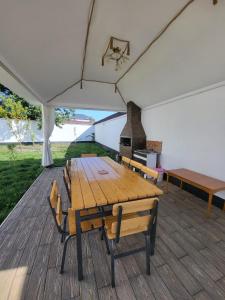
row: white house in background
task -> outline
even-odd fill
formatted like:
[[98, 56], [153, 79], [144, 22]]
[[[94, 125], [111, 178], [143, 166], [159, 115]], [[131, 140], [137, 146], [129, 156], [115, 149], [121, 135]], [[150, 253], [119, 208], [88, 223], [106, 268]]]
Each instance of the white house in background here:
[[[93, 121], [88, 119], [73, 119], [65, 122], [65, 124], [60, 127], [54, 126], [54, 129], [50, 139], [51, 142], [59, 142], [92, 141], [93, 137], [94, 130]], [[23, 137], [23, 142], [43, 142], [43, 137], [42, 130], [38, 129], [37, 122], [35, 121], [30, 121], [30, 130]], [[17, 141], [15, 137], [12, 133], [5, 119], [0, 119], [0, 143], [16, 143]]]

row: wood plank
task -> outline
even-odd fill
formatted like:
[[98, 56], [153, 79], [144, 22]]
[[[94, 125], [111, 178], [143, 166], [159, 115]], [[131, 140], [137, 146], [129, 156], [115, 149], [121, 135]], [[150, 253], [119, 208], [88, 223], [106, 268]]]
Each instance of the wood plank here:
[[78, 171], [76, 159], [71, 159], [71, 200], [72, 208], [77, 209], [82, 209], [85, 207], [84, 204], [82, 192], [80, 182], [79, 173]]
[[100, 289], [98, 289], [99, 299], [100, 300], [116, 300], [118, 299], [116, 293], [115, 289], [111, 288], [111, 286], [108, 286]]
[[81, 295], [80, 294], [80, 287], [81, 289], [80, 283], [78, 280], [77, 271], [76, 250], [76, 243], [75, 239], [73, 239], [68, 243], [67, 256], [66, 254], [65, 267], [65, 271], [62, 277], [62, 299], [67, 299], [76, 298]]
[[204, 266], [203, 269], [198, 265], [188, 256], [185, 257], [181, 259], [181, 261], [186, 267], [189, 271], [200, 283], [212, 299], [216, 299], [221, 300], [225, 298], [225, 292], [223, 292], [220, 288], [216, 286], [215, 282], [204, 272]]
[[180, 258], [186, 255], [186, 249], [181, 247], [176, 241], [166, 234], [164, 232], [159, 225], [157, 227], [158, 233], [160, 237], [164, 242], [176, 256], [178, 258]]
[[[141, 274], [141, 271], [133, 255], [129, 255], [131, 256], [126, 256], [120, 259], [126, 272], [128, 278], [136, 277]], [[117, 247], [116, 247], [119, 253], [121, 252], [125, 252], [129, 250], [131, 250], [131, 248], [127, 242], [128, 241], [124, 238], [125, 239], [121, 239], [119, 243], [117, 245]], [[137, 239], [136, 241], [137, 241], [135, 246], [131, 247], [133, 248], [142, 247], [142, 245], [138, 243]]]
[[190, 295], [194, 295], [198, 293], [202, 288], [200, 285], [190, 273], [188, 272], [180, 261], [173, 258], [172, 258], [168, 260], [168, 264], [173, 271], [179, 279], [189, 293]]
[[103, 243], [105, 243], [104, 241], [100, 242], [100, 238], [99, 233], [95, 234], [89, 234], [89, 239], [91, 250], [91, 256], [93, 261], [96, 283], [98, 288], [102, 288], [111, 284], [110, 273], [110, 269], [108, 268], [106, 256], [106, 249], [103, 249], [101, 243], [105, 246]]
[[135, 277], [132, 277], [130, 280], [130, 282], [132, 287], [135, 294], [136, 299], [139, 300], [144, 300], [155, 299], [155, 298], [143, 275], [139, 275]]
[[[129, 200], [129, 196], [132, 197], [137, 196], [132, 194], [128, 191], [127, 187], [122, 184], [123, 180], [120, 175], [116, 172], [115, 171], [103, 158], [99, 158], [98, 161], [96, 159], [95, 164], [96, 168], [100, 168], [107, 171], [109, 173], [106, 175], [106, 179], [110, 181], [112, 183], [112, 187], [116, 190], [116, 192], [118, 195], [118, 202], [126, 201]], [[125, 166], [124, 169], [126, 169]]]
[[225, 262], [223, 263], [221, 263], [221, 259], [217, 256], [211, 251], [207, 248], [204, 249], [199, 252], [204, 256], [206, 260], [215, 266], [216, 266], [216, 267], [221, 273], [225, 275]]
[[8, 299], [8, 296], [10, 293], [11, 286], [16, 275], [17, 267], [19, 263], [22, 254], [22, 250], [17, 250], [12, 257], [12, 254], [11, 257], [10, 261], [5, 262], [5, 266], [6, 265], [9, 267], [7, 268], [5, 267], [1, 268], [0, 275], [0, 299]]
[[80, 283], [80, 295], [81, 299], [98, 299], [98, 295], [96, 283], [94, 275], [94, 270], [93, 263], [92, 259], [88, 258], [85, 258], [83, 262], [84, 266], [85, 274], [85, 280], [82, 280]]
[[89, 182], [82, 164], [81, 162], [81, 158], [76, 160], [77, 164], [77, 168], [80, 181], [80, 183], [83, 199], [85, 209], [86, 208], [88, 208], [95, 207], [97, 204], [94, 197], [92, 190], [89, 184]]
[[82, 164], [90, 186], [96, 202], [98, 206], [105, 205], [107, 204], [107, 200], [98, 183], [95, 179], [95, 177], [92, 171], [89, 167], [86, 159], [82, 160], [81, 161]]
[[194, 296], [194, 300], [212, 300], [212, 298], [204, 291], [202, 291], [200, 292]]
[[221, 180], [198, 173], [188, 169], [180, 168], [182, 169], [167, 170], [167, 173], [171, 176], [173, 176], [181, 179], [185, 182], [187, 182], [200, 188], [206, 191], [210, 191], [214, 193], [223, 190], [225, 190], [225, 182]]
[[42, 299], [49, 300], [61, 300], [61, 285], [62, 277], [59, 273], [58, 269], [54, 268], [49, 268], [51, 269], [48, 269], [46, 281], [45, 285], [44, 298]]
[[47, 243], [46, 245], [40, 246], [38, 250], [33, 269], [29, 277], [29, 279], [28, 283], [26, 287], [25, 295], [25, 299], [43, 299], [44, 297], [45, 280], [46, 280], [48, 260], [50, 247]]
[[223, 277], [223, 274], [219, 271], [217, 267], [216, 267], [204, 258], [199, 251], [196, 250], [182, 235], [177, 232], [176, 231], [173, 236], [177, 243], [182, 247], [183, 247], [188, 254], [195, 262], [203, 267], [205, 272], [215, 281], [218, 280]]
[[158, 268], [158, 271], [161, 277], [167, 286], [174, 298], [178, 300], [183, 299], [191, 300], [192, 298], [190, 295], [185, 289], [169, 266], [166, 264]]
[[112, 173], [103, 175], [99, 174], [99, 171], [103, 169], [103, 165], [101, 168], [101, 160], [96, 158], [92, 158], [94, 159], [87, 159], [87, 162], [95, 177], [99, 185], [107, 200], [108, 205], [109, 204], [113, 204], [118, 202], [119, 201], [124, 201], [128, 200], [128, 197], [116, 186], [112, 180], [116, 175]]

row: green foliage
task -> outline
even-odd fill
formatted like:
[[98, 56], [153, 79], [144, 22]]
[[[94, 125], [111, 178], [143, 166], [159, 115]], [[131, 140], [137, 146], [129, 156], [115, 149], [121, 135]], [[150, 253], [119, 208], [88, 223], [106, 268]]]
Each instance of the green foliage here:
[[18, 120], [26, 120], [28, 119], [27, 114], [27, 108], [23, 106], [21, 101], [14, 101], [14, 99], [10, 97], [6, 97], [2, 99], [2, 105], [0, 108], [0, 117], [2, 118]]

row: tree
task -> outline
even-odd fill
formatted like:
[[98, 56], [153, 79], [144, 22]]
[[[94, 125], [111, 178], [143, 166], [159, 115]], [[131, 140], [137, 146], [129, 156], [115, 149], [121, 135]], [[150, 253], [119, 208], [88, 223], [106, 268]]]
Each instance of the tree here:
[[[15, 103], [19, 102], [18, 106], [22, 106], [24, 109], [24, 113], [26, 114], [27, 120], [33, 120], [37, 121], [38, 125], [38, 128], [41, 129], [42, 125], [42, 118], [41, 107], [39, 106], [32, 105], [30, 104], [22, 98], [17, 95], [7, 88], [0, 84], [0, 100], [2, 103], [2, 107], [0, 102], [0, 107], [4, 110], [5, 105], [5, 101], [10, 98], [10, 102], [14, 101]], [[55, 122], [56, 126], [60, 127], [61, 128], [65, 121], [69, 119], [75, 115], [75, 110], [73, 109], [61, 108], [56, 108], [55, 113], [56, 111]], [[11, 109], [15, 109], [16, 105], [14, 106], [12, 105]], [[3, 112], [2, 110], [2, 116], [0, 114], [0, 118], [3, 117], [4, 119]], [[9, 115], [8, 117], [10, 118], [14, 117]]]
[[24, 135], [28, 132], [29, 128], [29, 124], [27, 114], [27, 108], [26, 108], [22, 105], [21, 101], [14, 101], [12, 98], [8, 97], [2, 100], [2, 104], [0, 107], [0, 118], [5, 118], [12, 133], [16, 138], [17, 141], [20, 145], [21, 147], [23, 139]]

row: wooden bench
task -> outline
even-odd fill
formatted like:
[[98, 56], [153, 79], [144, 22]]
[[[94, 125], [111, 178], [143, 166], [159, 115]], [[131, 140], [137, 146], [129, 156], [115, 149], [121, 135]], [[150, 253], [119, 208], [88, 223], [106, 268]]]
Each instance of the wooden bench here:
[[[168, 170], [167, 173], [167, 190], [168, 188], [169, 177], [174, 177], [180, 180], [181, 183], [180, 186], [182, 189], [183, 182], [187, 183], [204, 191], [208, 193], [208, 215], [210, 215], [212, 207], [212, 202], [213, 194], [220, 191], [224, 191], [225, 189], [225, 182], [196, 172], [186, 169], [182, 168], [180, 169]], [[223, 209], [225, 210], [225, 203]]]

